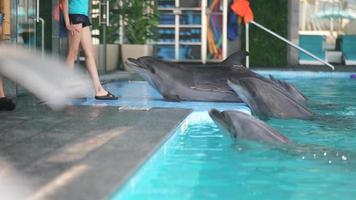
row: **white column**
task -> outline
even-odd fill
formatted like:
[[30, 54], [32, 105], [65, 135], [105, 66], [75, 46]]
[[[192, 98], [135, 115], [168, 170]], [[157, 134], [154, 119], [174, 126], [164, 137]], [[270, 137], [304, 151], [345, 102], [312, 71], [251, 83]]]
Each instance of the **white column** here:
[[[245, 52], [246, 50], [249, 54], [249, 24], [247, 24], [249, 23], [245, 24]], [[246, 58], [246, 67], [249, 68], [249, 55], [247, 55]]]
[[227, 58], [227, 32], [228, 16], [228, 0], [223, 0], [223, 17], [222, 34], [222, 58], [223, 60]]
[[201, 16], [202, 20], [201, 29], [201, 56], [202, 62], [204, 65], [207, 61], [207, 0], [202, 0], [202, 7]]

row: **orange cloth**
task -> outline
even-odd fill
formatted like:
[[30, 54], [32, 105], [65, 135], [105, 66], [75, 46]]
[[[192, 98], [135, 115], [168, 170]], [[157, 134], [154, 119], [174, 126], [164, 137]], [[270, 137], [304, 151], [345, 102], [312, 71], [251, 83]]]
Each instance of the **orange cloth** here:
[[244, 18], [244, 22], [247, 23], [248, 23], [254, 19], [253, 13], [250, 7], [250, 4], [248, 0], [235, 0], [233, 4], [231, 5], [231, 9], [238, 15]]
[[56, 21], [60, 21], [60, 12], [62, 12], [62, 0], [58, 0], [57, 4], [54, 9], [54, 18]]

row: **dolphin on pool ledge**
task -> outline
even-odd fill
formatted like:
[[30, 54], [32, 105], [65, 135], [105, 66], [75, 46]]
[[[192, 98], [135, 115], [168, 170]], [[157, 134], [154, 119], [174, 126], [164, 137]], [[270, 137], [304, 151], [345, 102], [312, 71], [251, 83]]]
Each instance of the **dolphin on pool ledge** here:
[[253, 75], [253, 73], [242, 66], [242, 61], [246, 56], [245, 52], [236, 52], [224, 61], [220, 63], [201, 66], [186, 65], [161, 61], [153, 57], [147, 56], [141, 57], [137, 59], [129, 58], [127, 63], [130, 69], [137, 72], [142, 77], [163, 96], [165, 100], [172, 101], [204, 101], [227, 102], [242, 102], [240, 98], [236, 95], [226, 83], [227, 79], [235, 79], [240, 77]]
[[288, 87], [288, 83], [275, 80], [268, 79], [250, 70], [243, 66], [244, 60], [247, 54], [247, 52], [240, 51], [233, 54], [221, 63], [202, 65], [203, 66], [193, 65], [186, 65], [161, 61], [153, 57], [146, 56], [135, 59], [130, 57], [127, 62], [129, 69], [135, 71], [162, 95], [167, 101], [204, 101], [227, 102], [242, 102], [241, 98], [227, 85], [227, 80], [237, 80], [244, 77], [255, 77], [259, 79], [268, 80], [270, 84], [287, 91]]

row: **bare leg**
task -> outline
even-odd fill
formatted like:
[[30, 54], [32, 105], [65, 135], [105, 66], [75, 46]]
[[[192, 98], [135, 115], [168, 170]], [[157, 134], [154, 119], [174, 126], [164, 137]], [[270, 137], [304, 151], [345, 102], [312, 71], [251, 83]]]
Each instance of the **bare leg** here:
[[[0, 97], [5, 97], [5, 95], [3, 87], [3, 82], [0, 76]], [[2, 24], [0, 24], [0, 41], [1, 43], [2, 35]]]
[[78, 32], [74, 32], [74, 34], [68, 33], [68, 50], [67, 59], [66, 61], [68, 66], [69, 66], [72, 68], [74, 68], [74, 64], [76, 59], [78, 55], [80, 45], [80, 41], [82, 29], [82, 24], [76, 24], [72, 26], [74, 26], [80, 31]]
[[90, 29], [89, 27], [84, 27], [81, 32], [81, 36], [80, 41], [81, 39], [81, 45], [85, 53], [86, 59], [86, 66], [94, 84], [96, 96], [103, 96], [108, 94], [108, 93], [103, 87], [100, 82], [100, 81], [95, 60], [95, 52], [94, 48], [92, 44], [92, 39]]
[[5, 97], [5, 95], [3, 87], [3, 82], [1, 78], [0, 79], [0, 98], [3, 97]]

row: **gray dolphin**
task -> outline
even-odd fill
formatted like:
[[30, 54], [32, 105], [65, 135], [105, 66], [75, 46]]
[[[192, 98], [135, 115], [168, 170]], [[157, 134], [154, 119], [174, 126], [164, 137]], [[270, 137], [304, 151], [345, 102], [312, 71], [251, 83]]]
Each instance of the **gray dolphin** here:
[[257, 119], [252, 116], [247, 114], [240, 111], [225, 111], [221, 112], [215, 109], [211, 109], [209, 112], [210, 116], [220, 129], [228, 133], [235, 138], [243, 140], [253, 140], [271, 143], [276, 143], [289, 144], [291, 143], [288, 138], [279, 133], [278, 131], [270, 127], [262, 121]]
[[141, 57], [137, 59], [129, 58], [128, 63], [129, 68], [137, 72], [156, 89], [157, 89], [166, 100], [177, 101], [183, 100], [194, 101], [242, 102], [240, 98], [231, 90], [226, 81], [229, 79], [233, 80], [241, 77], [256, 76], [255, 73], [247, 69], [241, 64], [247, 53], [242, 52], [237, 52], [221, 63], [202, 66], [193, 66], [177, 64], [175, 63], [165, 62], [149, 56]]
[[305, 102], [309, 99], [306, 96], [293, 85], [284, 81], [276, 79], [271, 75], [269, 75], [270, 80], [275, 84], [287, 91], [294, 99], [300, 102]]
[[222, 62], [220, 63], [201, 65], [191, 65], [166, 62], [160, 60], [153, 57], [147, 56], [141, 57], [137, 59], [129, 58], [128, 63], [127, 63], [130, 69], [137, 72], [157, 90], [166, 100], [175, 101], [185, 100], [192, 101], [212, 101], [235, 102], [242, 102], [240, 97], [234, 93], [232, 89], [227, 84], [227, 79], [236, 80], [245, 77], [255, 77], [270, 83], [271, 84], [290, 94], [292, 97], [301, 101], [307, 101], [303, 94], [298, 91], [295, 87], [286, 82], [274, 79], [268, 79], [248, 69], [243, 64], [247, 54], [247, 52], [240, 51], [234, 53]]
[[290, 118], [306, 119], [310, 119], [314, 117], [314, 113], [302, 102], [293, 98], [293, 97], [289, 92], [282, 88], [262, 79], [254, 77], [245, 77], [238, 79], [232, 79], [228, 81], [228, 84], [251, 109], [252, 109], [253, 113], [263, 119], [267, 119], [270, 117], [281, 118], [285, 119]]
[[337, 149], [315, 144], [296, 144], [264, 122], [255, 118], [252, 116], [240, 111], [225, 111], [221, 112], [215, 109], [211, 109], [209, 112], [210, 116], [217, 125], [219, 129], [236, 139], [241, 140], [245, 140], [258, 141], [268, 145], [271, 150], [277, 150], [289, 153], [290, 154], [298, 156], [302, 159], [323, 160], [332, 163], [348, 162], [356, 157], [355, 152]]

